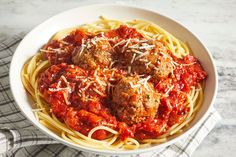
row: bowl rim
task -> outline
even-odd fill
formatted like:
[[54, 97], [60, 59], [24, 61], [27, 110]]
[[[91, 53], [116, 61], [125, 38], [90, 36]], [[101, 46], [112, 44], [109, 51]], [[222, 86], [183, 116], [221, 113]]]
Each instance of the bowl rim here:
[[[10, 66], [9, 76], [10, 82], [10, 88], [14, 99], [18, 107], [25, 117], [37, 128], [46, 135], [55, 140], [70, 147], [83, 151], [93, 153], [111, 155], [123, 155], [143, 153], [155, 150], [161, 150], [161, 149], [170, 145], [182, 139], [202, 124], [210, 110], [213, 106], [217, 93], [218, 87], [218, 77], [216, 67], [216, 65], [210, 52], [207, 48], [201, 41], [198, 36], [191, 31], [184, 25], [180, 22], [173, 19], [168, 16], [164, 15], [156, 10], [150, 9], [143, 7], [131, 5], [123, 4], [111, 4], [107, 3], [109, 4], [101, 4], [83, 5], [79, 7], [74, 8], [58, 13], [44, 21], [35, 27], [29, 32], [27, 33], [17, 47], [14, 54], [13, 54]], [[19, 50], [20, 45], [24, 42], [25, 38], [26, 38], [32, 34], [32, 32], [37, 32], [38, 29], [43, 25], [52, 19], [53, 19], [69, 12], [83, 8], [89, 8], [91, 7], [124, 7], [132, 9], [135, 9], [156, 14], [173, 22], [180, 26], [194, 37], [198, 43], [200, 43], [207, 53], [208, 56], [213, 67], [213, 72], [215, 80], [213, 96], [211, 98], [209, 106], [205, 112], [194, 125], [183, 133], [172, 139], [166, 142], [153, 146], [146, 148], [139, 149], [133, 150], [104, 150], [87, 147], [81, 146], [82, 145], [75, 146], [69, 142], [64, 141], [61, 137], [56, 138], [50, 135], [47, 130], [43, 130], [39, 125], [30, 119], [30, 118], [24, 110], [20, 107], [20, 103], [14, 91], [15, 90], [16, 90], [13, 84], [14, 84], [14, 78], [15, 74], [13, 73], [14, 65], [16, 64], [17, 60], [15, 56]]]

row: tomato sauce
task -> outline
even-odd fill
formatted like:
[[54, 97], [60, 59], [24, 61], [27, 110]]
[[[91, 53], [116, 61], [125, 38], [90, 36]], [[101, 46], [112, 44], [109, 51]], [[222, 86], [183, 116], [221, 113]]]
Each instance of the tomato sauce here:
[[[93, 77], [93, 72], [85, 70], [76, 65], [72, 65], [71, 57], [76, 48], [81, 45], [83, 40], [94, 37], [92, 35], [80, 30], [76, 30], [62, 40], [63, 42], [54, 40], [45, 45], [45, 48], [50, 52], [45, 54], [45, 58], [51, 62], [52, 66], [40, 74], [38, 82], [38, 86], [39, 90], [43, 95], [45, 99], [51, 106], [51, 112], [61, 121], [65, 123], [71, 128], [85, 135], [88, 135], [89, 131], [95, 127], [100, 125], [107, 126], [119, 132], [121, 140], [124, 140], [128, 137], [134, 137], [138, 139], [142, 139], [155, 138], [166, 132], [168, 128], [181, 121], [182, 117], [190, 110], [183, 105], [186, 100], [186, 95], [192, 88], [205, 79], [207, 75], [196, 58], [190, 55], [187, 56], [182, 59], [175, 58], [176, 67], [172, 75], [154, 82], [153, 83], [157, 92], [168, 95], [168, 97], [161, 97], [159, 108], [155, 118], [153, 119], [148, 119], [142, 123], [130, 126], [116, 118], [111, 108], [110, 96], [106, 95], [103, 89], [99, 89], [105, 97], [91, 91], [91, 85], [86, 90], [86, 94], [91, 96], [90, 98], [85, 100], [81, 92], [86, 86], [83, 81], [87, 78]], [[129, 38], [142, 38], [142, 35], [133, 28], [131, 28], [122, 25], [120, 28], [104, 33], [104, 37], [113, 38], [118, 37], [118, 41]], [[95, 139], [102, 140], [106, 138], [109, 134], [106, 130], [97, 130], [91, 137]], [[58, 49], [61, 53], [50, 53], [52, 49]]]

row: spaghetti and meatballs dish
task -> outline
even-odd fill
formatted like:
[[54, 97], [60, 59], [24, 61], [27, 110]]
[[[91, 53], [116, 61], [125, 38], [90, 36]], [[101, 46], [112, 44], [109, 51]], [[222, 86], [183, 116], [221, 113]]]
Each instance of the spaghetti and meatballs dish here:
[[206, 79], [207, 75], [197, 58], [195, 58], [187, 45], [159, 26], [150, 22], [141, 20], [121, 21], [100, 17], [102, 18], [92, 23], [60, 31], [53, 36], [35, 55], [26, 62], [22, 70], [22, 81], [25, 88], [35, 102], [33, 112], [40, 123], [53, 132], [65, 140], [80, 145], [93, 148], [104, 149], [135, 149], [152, 146], [151, 145], [165, 142], [170, 136], [178, 134], [186, 128], [192, 120], [201, 106], [203, 99], [204, 80]]

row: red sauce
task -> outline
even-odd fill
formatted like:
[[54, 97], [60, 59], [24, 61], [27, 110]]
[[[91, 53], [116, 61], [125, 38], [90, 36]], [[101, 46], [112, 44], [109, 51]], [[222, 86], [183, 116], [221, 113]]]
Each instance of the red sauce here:
[[[42, 73], [39, 77], [39, 82], [38, 80], [39, 88], [40, 92], [43, 93], [45, 99], [51, 106], [51, 110], [54, 115], [61, 121], [66, 123], [69, 127], [82, 133], [87, 135], [90, 130], [96, 126], [103, 125], [108, 125], [114, 128], [117, 126], [117, 122], [114, 116], [111, 115], [110, 111], [105, 102], [105, 98], [104, 98], [97, 94], [88, 93], [99, 100], [95, 102], [93, 101], [83, 101], [82, 99], [83, 97], [78, 94], [78, 91], [82, 89], [81, 85], [82, 79], [78, 79], [78, 76], [84, 76], [85, 79], [91, 75], [91, 74], [77, 66], [69, 65], [65, 63], [60, 64], [51, 66], [51, 67]], [[104, 139], [107, 135], [107, 131], [98, 131], [93, 134], [94, 139]], [[69, 85], [71, 91], [65, 90]], [[67, 96], [67, 102], [65, 99], [64, 94], [68, 95]], [[66, 81], [63, 80], [62, 77], [66, 77]]]
[[189, 108], [184, 107], [184, 103], [186, 99], [186, 94], [190, 91], [192, 86], [193, 87], [195, 86], [199, 83], [206, 78], [207, 75], [195, 57], [188, 55], [181, 59], [176, 60], [177, 63], [183, 65], [177, 65], [174, 71], [174, 76], [167, 78], [161, 79], [156, 86], [156, 90], [160, 93], [165, 93], [172, 86], [173, 86], [172, 90], [169, 92], [169, 96], [164, 98], [161, 98], [161, 102], [158, 111], [158, 115], [161, 119], [166, 120], [167, 123], [169, 127], [181, 121], [181, 119], [189, 110]]
[[[64, 43], [54, 40], [48, 43], [45, 47], [46, 50], [61, 48], [66, 51], [59, 54], [53, 53], [45, 53], [45, 56], [53, 65], [45, 71], [40, 74], [38, 83], [40, 92], [44, 95], [45, 100], [51, 105], [51, 112], [61, 121], [66, 123], [71, 128], [82, 133], [82, 134], [87, 135], [92, 128], [101, 125], [108, 126], [118, 131], [122, 140], [126, 139], [128, 137], [134, 137], [138, 139], [142, 139], [155, 138], [164, 133], [168, 128], [181, 121], [182, 117], [190, 110], [183, 105], [186, 99], [186, 94], [196, 85], [206, 78], [207, 74], [202, 68], [197, 59], [190, 55], [187, 56], [182, 59], [175, 58], [176, 66], [172, 76], [158, 80], [158, 82], [153, 83], [157, 92], [165, 94], [171, 86], [173, 88], [168, 92], [169, 96], [161, 98], [156, 118], [152, 119], [147, 119], [144, 123], [136, 124], [129, 126], [125, 123], [118, 120], [114, 115], [110, 106], [109, 96], [102, 96], [96, 93], [89, 91], [90, 86], [87, 91], [87, 94], [97, 101], [87, 100], [85, 101], [78, 92], [84, 88], [81, 77], [87, 78], [93, 76], [93, 72], [90, 72], [72, 64], [71, 58], [76, 47], [81, 45], [83, 39], [91, 38], [92, 35], [78, 29], [63, 39]], [[122, 26], [115, 30], [109, 31], [103, 35], [109, 38], [113, 38], [118, 37], [118, 41], [129, 38], [140, 38], [143, 36], [133, 28], [131, 28], [122, 25]], [[95, 132], [92, 136], [95, 139], [101, 140], [106, 138], [109, 133], [104, 130], [100, 130]], [[103, 89], [99, 89], [99, 91], [103, 91]], [[62, 78], [65, 77], [66, 81]]]
[[135, 28], [131, 28], [124, 25], [121, 25], [118, 29], [109, 31], [109, 32], [104, 33], [105, 36], [109, 38], [113, 38], [118, 37], [122, 39], [135, 38], [139, 38], [144, 37], [138, 32], [137, 32]]

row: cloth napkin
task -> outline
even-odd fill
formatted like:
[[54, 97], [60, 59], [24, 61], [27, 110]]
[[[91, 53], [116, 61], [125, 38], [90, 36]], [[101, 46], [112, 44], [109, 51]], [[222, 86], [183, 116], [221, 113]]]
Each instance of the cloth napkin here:
[[[101, 155], [83, 152], [66, 146], [57, 142], [41, 132], [30, 123], [22, 114], [14, 101], [10, 90], [9, 79], [9, 68], [12, 56], [17, 46], [23, 37], [25, 35], [21, 33], [5, 40], [0, 43], [0, 156], [14, 156], [27, 157], [31, 156], [36, 157], [43, 157], [48, 156], [52, 157], [56, 156], [65, 157], [80, 157], [105, 156]], [[130, 155], [133, 157], [146, 157], [150, 156], [154, 157], [189, 157], [196, 149], [207, 135], [213, 128], [218, 121], [220, 120], [220, 116], [216, 110], [212, 108], [210, 113], [206, 117], [202, 124], [194, 131], [184, 139], [165, 148], [161, 150], [157, 150], [150, 152], [142, 154], [134, 155]]]

